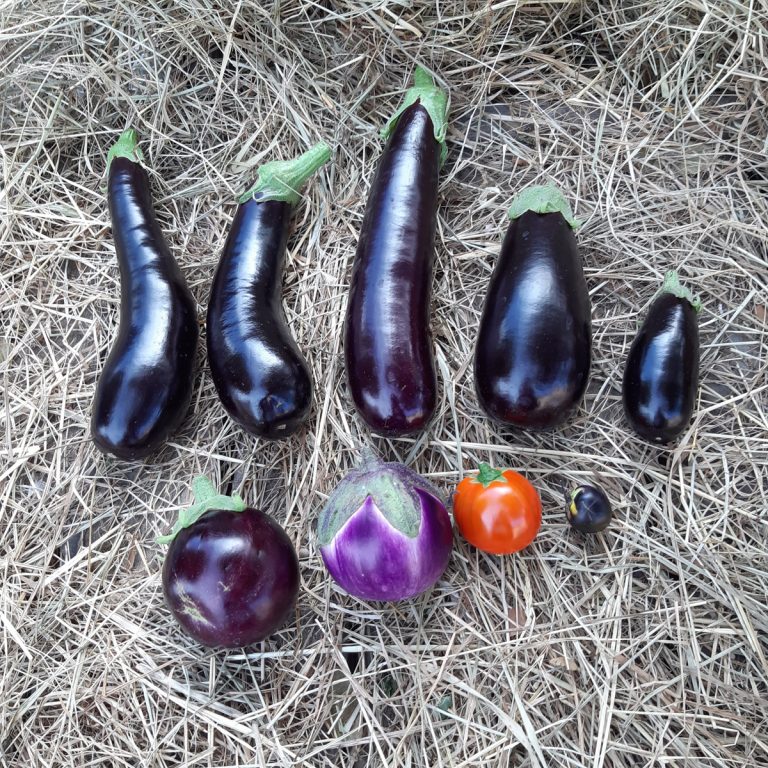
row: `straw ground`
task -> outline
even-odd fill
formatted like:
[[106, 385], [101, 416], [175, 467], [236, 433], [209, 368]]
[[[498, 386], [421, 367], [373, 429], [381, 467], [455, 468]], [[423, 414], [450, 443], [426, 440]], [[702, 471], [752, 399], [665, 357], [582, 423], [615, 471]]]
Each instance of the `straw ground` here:
[[[768, 762], [766, 471], [766, 325], [768, 58], [765, 5], [757, 0], [606, 2], [310, 2], [24, 2], [1, 4], [0, 145], [2, 164], [0, 255], [0, 760], [6, 766], [587, 766], [765, 766]], [[138, 130], [150, 168], [158, 217], [204, 315], [211, 277], [240, 193], [264, 160], [292, 156], [322, 138], [334, 145], [334, 162], [309, 184], [295, 218], [285, 277], [285, 312], [312, 365], [316, 389], [311, 425], [281, 445], [256, 441], [231, 424], [217, 401], [202, 351], [193, 407], [180, 433], [148, 463], [129, 464], [98, 455], [89, 439], [88, 420], [95, 383], [118, 324], [119, 284], [103, 188], [106, 149], [129, 124]], [[451, 88], [449, 158], [442, 174], [432, 319], [442, 399], [433, 425], [417, 440], [384, 440], [369, 436], [352, 411], [344, 382], [340, 333], [356, 236], [381, 145], [376, 131], [395, 108], [418, 60]], [[409, 462], [446, 492], [481, 460], [521, 470], [539, 487], [545, 508], [542, 534], [524, 554], [505, 558], [486, 557], [459, 540], [446, 575], [428, 596], [397, 606], [364, 605], [343, 595], [324, 573], [313, 538], [313, 521], [326, 496], [369, 440], [388, 458]], [[561, 430], [536, 435], [495, 427], [479, 411], [472, 384], [472, 350], [482, 303], [514, 192], [545, 179], [559, 183], [585, 222], [579, 240], [593, 304], [594, 359], [589, 392], [578, 414]], [[267, 643], [235, 652], [207, 652], [180, 633], [162, 603], [156, 535], [167, 530], [193, 476], [203, 471], [284, 522], [301, 555], [302, 589], [295, 617]], [[636, 440], [623, 422], [619, 385], [628, 346], [665, 270], [673, 266], [701, 298], [702, 378], [695, 418], [679, 444], [663, 451]], [[616, 506], [616, 521], [606, 534], [585, 542], [565, 526], [561, 486], [591, 479], [605, 486]]]

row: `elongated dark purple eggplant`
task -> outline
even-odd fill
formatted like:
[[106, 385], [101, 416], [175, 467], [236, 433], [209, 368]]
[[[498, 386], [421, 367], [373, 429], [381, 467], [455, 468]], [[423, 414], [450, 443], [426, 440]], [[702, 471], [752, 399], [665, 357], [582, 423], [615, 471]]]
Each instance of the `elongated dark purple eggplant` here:
[[435, 86], [430, 75], [420, 68], [416, 71], [414, 87], [408, 91], [404, 103], [382, 132], [389, 139], [370, 190], [355, 257], [345, 325], [345, 361], [350, 392], [358, 412], [372, 430], [385, 435], [404, 435], [420, 431], [431, 418], [436, 404], [437, 387], [429, 320], [439, 170], [445, 154], [447, 96]]
[[532, 429], [550, 428], [563, 422], [581, 401], [587, 385], [591, 360], [591, 305], [573, 230], [577, 226], [568, 203], [554, 186], [528, 188], [515, 202], [508, 213], [511, 219], [487, 293], [476, 346], [474, 362], [475, 387], [480, 404], [489, 416], [505, 424]]
[[148, 175], [141, 163], [142, 159], [135, 130], [126, 130], [108, 154], [108, 200], [121, 283], [121, 307], [118, 335], [98, 381], [92, 412], [92, 438], [99, 449], [123, 459], [137, 459], [152, 454], [179, 427], [188, 409], [192, 394], [197, 343], [199, 333], [194, 300], [176, 263], [169, 250], [154, 216]]
[[701, 304], [680, 283], [676, 272], [670, 271], [666, 275], [663, 287], [652, 303], [648, 313], [630, 349], [624, 373], [622, 390], [624, 409], [628, 420], [636, 433], [650, 442], [667, 443], [674, 441], [690, 423], [697, 393], [699, 368], [699, 337], [697, 315]]
[[330, 148], [324, 144], [319, 144], [292, 161], [274, 161], [261, 167], [256, 185], [241, 197], [214, 279], [207, 314], [207, 348], [212, 377], [220, 399], [231, 418], [250, 434], [272, 439], [285, 437], [293, 433], [307, 417], [311, 407], [312, 383], [310, 371], [287, 325], [281, 299], [281, 285], [286, 245], [293, 206], [299, 201], [298, 191], [307, 178], [330, 158]]

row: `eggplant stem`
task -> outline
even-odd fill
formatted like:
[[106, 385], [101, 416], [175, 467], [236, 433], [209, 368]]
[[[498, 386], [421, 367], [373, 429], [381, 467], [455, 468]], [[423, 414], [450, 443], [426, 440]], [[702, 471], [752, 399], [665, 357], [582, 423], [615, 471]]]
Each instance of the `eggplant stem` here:
[[330, 146], [321, 141], [296, 158], [286, 161], [271, 161], [259, 167], [257, 182], [238, 199], [238, 203], [242, 204], [258, 196], [258, 201], [282, 201], [294, 205], [299, 202], [301, 186], [323, 165], [331, 158]]
[[383, 463], [377, 452], [372, 445], [366, 443], [360, 450], [360, 459], [358, 464], [358, 468], [368, 468]]
[[126, 158], [137, 164], [144, 165], [144, 159], [143, 154], [138, 144], [138, 136], [135, 129], [129, 128], [124, 131], [108, 151], [105, 174], [108, 174], [113, 160], [119, 157]]
[[560, 213], [573, 230], [577, 230], [583, 223], [575, 218], [570, 205], [560, 190], [553, 184], [528, 187], [514, 200], [508, 212], [509, 219], [513, 220], [530, 211], [540, 214], [551, 213]]
[[435, 139], [440, 145], [440, 166], [444, 164], [447, 154], [446, 136], [447, 130], [448, 97], [446, 92], [436, 85], [431, 74], [421, 66], [417, 66], [414, 75], [414, 85], [407, 90], [403, 102], [381, 130], [381, 137], [386, 140], [390, 137], [400, 117], [405, 110], [416, 102], [420, 103], [428, 113], [433, 125]]
[[659, 293], [670, 293], [678, 298], [687, 300], [697, 314], [701, 309], [702, 303], [698, 297], [694, 296], [690, 290], [681, 284], [677, 271], [673, 270], [669, 270], [665, 274], [664, 282]]
[[157, 544], [170, 544], [182, 529], [190, 527], [207, 512], [215, 509], [228, 511], [241, 512], [245, 510], [246, 506], [240, 496], [235, 494], [231, 496], [219, 494], [215, 487], [207, 477], [200, 476], [195, 478], [192, 484], [194, 503], [189, 507], [180, 509], [178, 518], [174, 524], [170, 533], [156, 538]]

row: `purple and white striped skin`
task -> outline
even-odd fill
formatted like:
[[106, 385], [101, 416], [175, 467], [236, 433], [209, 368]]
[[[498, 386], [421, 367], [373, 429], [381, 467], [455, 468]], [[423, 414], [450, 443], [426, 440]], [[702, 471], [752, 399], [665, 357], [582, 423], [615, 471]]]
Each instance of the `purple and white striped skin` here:
[[453, 536], [451, 520], [437, 493], [425, 479], [403, 465], [376, 461], [351, 472], [340, 484], [321, 513], [318, 528], [321, 555], [332, 577], [349, 594], [362, 600], [397, 601], [412, 598], [433, 587], [445, 570], [452, 550]]

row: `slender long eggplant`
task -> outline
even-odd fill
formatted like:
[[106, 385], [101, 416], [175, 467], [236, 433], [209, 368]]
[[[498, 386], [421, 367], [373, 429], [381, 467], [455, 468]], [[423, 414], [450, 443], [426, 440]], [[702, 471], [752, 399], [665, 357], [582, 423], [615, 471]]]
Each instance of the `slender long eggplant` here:
[[176, 263], [169, 250], [153, 212], [149, 181], [135, 131], [129, 129], [123, 133], [108, 154], [108, 200], [121, 283], [121, 307], [118, 335], [98, 382], [92, 410], [92, 438], [99, 449], [123, 459], [139, 459], [155, 451], [180, 425], [188, 409], [192, 394], [197, 343], [199, 333], [194, 300]]
[[669, 443], [679, 437], [691, 420], [697, 392], [699, 367], [699, 339], [697, 315], [701, 305], [680, 282], [676, 272], [670, 271], [666, 275], [662, 289], [652, 303], [648, 313], [630, 349], [624, 374], [622, 391], [624, 408], [628, 420], [637, 434], [650, 442]]
[[439, 169], [445, 157], [447, 98], [427, 72], [418, 67], [413, 86], [407, 93], [403, 104], [381, 133], [389, 138], [370, 190], [355, 257], [345, 325], [345, 356], [347, 377], [352, 398], [359, 413], [372, 430], [389, 436], [416, 433], [428, 423], [435, 408], [437, 387], [429, 319]]
[[287, 325], [281, 301], [281, 283], [290, 219], [302, 185], [331, 155], [326, 144], [319, 144], [292, 161], [275, 161], [261, 166], [257, 183], [241, 197], [214, 279], [207, 314], [207, 349], [213, 380], [221, 402], [233, 420], [251, 434], [271, 439], [286, 437], [295, 431], [306, 418], [311, 407], [312, 385], [310, 371]]
[[591, 305], [573, 230], [578, 226], [567, 202], [553, 185], [529, 188], [516, 200], [509, 212], [510, 222], [488, 290], [476, 345], [474, 364], [475, 387], [480, 404], [489, 416], [505, 424], [532, 429], [550, 428], [563, 422], [580, 402], [587, 385], [591, 360]]

